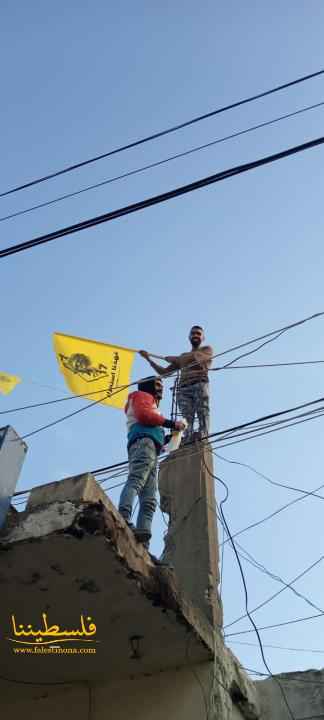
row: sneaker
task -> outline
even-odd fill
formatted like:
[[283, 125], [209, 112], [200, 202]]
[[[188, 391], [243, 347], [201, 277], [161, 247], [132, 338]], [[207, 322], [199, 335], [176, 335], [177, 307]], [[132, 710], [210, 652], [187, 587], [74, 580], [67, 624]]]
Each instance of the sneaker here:
[[148, 545], [151, 538], [151, 533], [145, 530], [134, 528], [134, 534], [137, 541], [141, 543], [148, 548]]

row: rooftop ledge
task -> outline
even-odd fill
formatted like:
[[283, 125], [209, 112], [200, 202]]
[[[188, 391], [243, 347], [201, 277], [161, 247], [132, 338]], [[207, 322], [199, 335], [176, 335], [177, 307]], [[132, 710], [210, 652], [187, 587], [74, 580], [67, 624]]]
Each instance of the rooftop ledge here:
[[[179, 593], [174, 572], [155, 565], [142, 545], [138, 543], [110, 500], [90, 474], [84, 474], [32, 490], [25, 512], [10, 515], [0, 537], [0, 584], [1, 590], [0, 673], [9, 678], [23, 677], [25, 681], [65, 681], [100, 676], [151, 674], [168, 669], [211, 660], [214, 655], [215, 643], [222, 643], [220, 632], [215, 634], [204, 615]], [[12, 615], [25, 629], [30, 624], [34, 630], [44, 627], [41, 619], [44, 612], [50, 625], [57, 624], [62, 628], [76, 629], [80, 627], [80, 616], [90, 617], [97, 627], [95, 653], [85, 661], [82, 655], [74, 655], [73, 662], [68, 655], [16, 655], [13, 648], [20, 646], [13, 642]]]

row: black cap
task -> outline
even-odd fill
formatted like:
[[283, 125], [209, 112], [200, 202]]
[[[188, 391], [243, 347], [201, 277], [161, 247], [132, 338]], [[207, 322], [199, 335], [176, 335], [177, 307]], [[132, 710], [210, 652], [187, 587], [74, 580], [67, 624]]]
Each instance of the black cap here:
[[154, 396], [156, 395], [156, 381], [159, 381], [162, 386], [162, 382], [161, 378], [157, 377], [153, 378], [145, 379], [138, 383], [138, 390], [144, 392], [148, 393]]

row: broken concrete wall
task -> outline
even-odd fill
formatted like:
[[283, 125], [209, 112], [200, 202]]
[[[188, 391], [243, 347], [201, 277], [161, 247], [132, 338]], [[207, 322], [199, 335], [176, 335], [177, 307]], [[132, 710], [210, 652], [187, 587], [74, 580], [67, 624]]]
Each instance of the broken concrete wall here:
[[288, 673], [278, 675], [263, 681], [256, 681], [255, 686], [259, 698], [262, 714], [262, 720], [291, 720], [292, 716], [296, 720], [323, 720], [324, 716], [324, 670], [308, 670], [308, 671]]
[[[220, 630], [212, 628], [205, 615], [179, 589], [175, 572], [155, 566], [145, 548], [138, 543], [112, 503], [92, 477], [86, 475], [35, 489], [31, 494], [26, 511], [14, 516], [0, 537], [0, 707], [3, 712], [15, 718], [26, 714], [36, 720], [60, 718], [96, 720], [136, 718], [143, 720], [186, 720], [191, 717], [197, 720], [257, 720], [259, 716], [257, 696], [253, 685], [231, 652], [225, 648]], [[92, 617], [98, 629], [95, 655], [35, 654], [15, 653], [10, 640], [10, 617], [13, 612], [22, 626], [38, 628], [43, 612], [48, 613], [49, 623], [58, 623], [60, 627], [74, 628], [82, 613]], [[140, 637], [140, 654], [135, 659], [130, 651], [130, 639]]]
[[161, 463], [159, 475], [159, 488], [161, 499], [161, 509], [169, 515], [169, 526], [165, 541], [165, 549], [163, 555], [174, 567], [179, 586], [192, 603], [205, 614], [212, 626], [222, 627], [222, 607], [218, 590], [219, 580], [219, 551], [214, 481], [213, 476], [213, 457], [209, 444], [196, 443], [171, 454], [166, 460]]

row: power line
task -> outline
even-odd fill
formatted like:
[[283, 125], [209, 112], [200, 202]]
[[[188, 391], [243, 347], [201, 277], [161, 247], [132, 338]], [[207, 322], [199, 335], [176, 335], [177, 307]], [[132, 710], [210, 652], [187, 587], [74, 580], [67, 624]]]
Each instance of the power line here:
[[[313, 649], [301, 648], [294, 648], [281, 646], [270, 644], [264, 644], [263, 646], [267, 648], [276, 649], [295, 652], [306, 652], [320, 654], [324, 654], [324, 650]], [[254, 643], [245, 642], [233, 640], [231, 642], [236, 644], [254, 647], [258, 647], [258, 645]]]
[[218, 371], [228, 369], [234, 370], [237, 369], [267, 368], [274, 367], [282, 367], [299, 366], [310, 365], [323, 364], [324, 360], [313, 360], [311, 361], [288, 362], [270, 363], [245, 365], [224, 366], [211, 368], [210, 367], [209, 371]]
[[[310, 496], [314, 496], [316, 490], [322, 489], [324, 487], [324, 483], [317, 488], [310, 492], [305, 491], [302, 496], [290, 501], [290, 502], [280, 506], [279, 508], [267, 515], [261, 519], [247, 526], [233, 534], [233, 539], [239, 536], [248, 530], [253, 529], [263, 524], [267, 521], [271, 519], [279, 514], [289, 507], [296, 503], [301, 501]], [[225, 544], [229, 541], [225, 540], [224, 542]], [[320, 497], [322, 496], [315, 495], [315, 497]]]
[[[246, 582], [243, 570], [237, 550], [232, 536], [229, 530], [222, 508], [220, 508], [221, 515], [228, 534], [230, 538], [231, 544], [236, 556], [244, 588], [246, 613], [244, 617], [248, 617], [252, 625], [257, 637], [258, 645], [255, 646], [260, 648], [262, 659], [265, 666], [273, 680], [277, 683], [279, 687], [286, 706], [292, 719], [295, 720], [295, 718], [279, 679], [273, 675], [266, 661], [263, 648], [264, 647], [257, 627], [252, 617], [252, 613], [256, 611], [260, 606], [251, 611], [248, 609], [248, 594]], [[226, 499], [227, 499], [229, 491], [227, 486], [221, 478], [212, 473], [205, 462], [204, 463], [205, 468], [210, 476], [217, 480], [222, 484], [226, 491]], [[298, 579], [311, 569], [309, 568], [297, 577]], [[314, 563], [311, 567], [313, 567], [319, 563], [323, 558], [322, 556], [319, 560]], [[291, 586], [286, 585], [283, 589], [276, 594], [277, 596], [284, 589]], [[224, 629], [229, 626], [227, 624]], [[230, 623], [231, 625], [235, 623]]]
[[[80, 413], [101, 402], [101, 400], [97, 400], [80, 409], [40, 427], [22, 436], [22, 439], [33, 436], [62, 422]], [[230, 433], [238, 429], [242, 429], [246, 427], [252, 426], [264, 419], [288, 413], [297, 408], [291, 408], [293, 409], [282, 411], [266, 416], [239, 426], [215, 433], [210, 434], [206, 439], [207, 440], [218, 436]], [[323, 400], [323, 398], [296, 407], [302, 408], [314, 404]], [[110, 397], [120, 391], [116, 391], [109, 396]], [[276, 430], [274, 429], [267, 432], [273, 432]], [[229, 435], [229, 437], [236, 437], [233, 435]], [[237, 440], [236, 442], [240, 442], [243, 440]], [[305, 422], [305, 420], [301, 420], [300, 422]], [[221, 441], [225, 438], [221, 437]], [[194, 442], [189, 444], [194, 445]], [[290, 424], [296, 424], [295, 422]], [[244, 439], [250, 439], [249, 437]], [[223, 448], [223, 445], [219, 446]]]
[[[303, 594], [296, 590], [292, 585], [288, 583], [279, 576], [269, 571], [264, 565], [257, 561], [255, 557], [244, 548], [241, 544], [236, 541], [236, 548], [239, 555], [247, 562], [260, 571], [265, 574], [272, 579], [278, 582], [290, 589], [294, 594], [304, 600], [308, 604], [315, 609], [320, 611], [321, 614], [324, 614], [324, 612], [321, 608], [316, 605]], [[228, 540], [225, 542], [224, 537], [221, 544], [222, 552], [222, 565], [225, 545]], [[217, 453], [212, 450], [212, 454], [217, 457], [218, 457]], [[235, 535], [232, 534], [232, 540], [234, 539]], [[218, 517], [222, 524], [222, 518]], [[228, 496], [227, 493], [226, 500]]]
[[[274, 335], [278, 337], [288, 330], [293, 329], [312, 320], [323, 317], [324, 313], [323, 311], [314, 314], [296, 322], [290, 324], [259, 337], [246, 341], [239, 345], [234, 346], [214, 355], [212, 359], [219, 357], [247, 346]], [[31, 409], [75, 399], [89, 397], [89, 395], [95, 395], [105, 391], [98, 391], [87, 392], [77, 395], [67, 396], [58, 399], [37, 403], [30, 404], [14, 408], [10, 408], [2, 411], [0, 411], [0, 415]], [[118, 391], [130, 388], [145, 378], [142, 378], [123, 386]], [[178, 372], [176, 371], [168, 373], [165, 377], [170, 378]], [[256, 348], [251, 352], [255, 352], [261, 348]], [[223, 367], [216, 370], [228, 368], [232, 366]], [[150, 379], [154, 377], [153, 375], [144, 379]], [[216, 368], [210, 368], [210, 370], [215, 370]], [[316, 362], [324, 362], [324, 361], [313, 361]]]
[[[99, 390], [97, 391], [88, 391], [84, 393], [67, 396], [37, 403], [33, 403], [22, 406], [12, 408], [8, 408], [0, 411], [0, 415], [5, 415], [10, 413], [33, 409], [68, 401], [79, 399], [84, 399], [89, 397], [89, 395], [94, 395], [106, 392], [103, 390]], [[304, 365], [323, 364], [324, 360], [316, 360], [312, 361], [279, 363], [259, 364], [236, 366], [227, 366], [211, 368], [208, 369], [209, 372], [227, 369], [260, 368], [284, 366]], [[140, 382], [140, 378], [126, 386], [121, 387], [124, 390]], [[171, 372], [167, 379], [171, 378]], [[255, 352], [260, 348], [256, 348]]]
[[[229, 435], [229, 439], [234, 438], [242, 438], [219, 445], [220, 448], [231, 446], [236, 444], [280, 431], [318, 418], [324, 416], [324, 406], [316, 410], [315, 410], [293, 416], [293, 418], [289, 418], [266, 424], [254, 428], [253, 430]], [[304, 496], [311, 495], [323, 500], [323, 496], [316, 494], [316, 492], [303, 490], [292, 486], [288, 486], [282, 483], [278, 483], [272, 482], [285, 489], [294, 490], [297, 492], [301, 492]], [[264, 427], [273, 428], [266, 431], [262, 431]], [[303, 418], [292, 422], [290, 421], [295, 418]], [[224, 438], [220, 438], [221, 443]], [[217, 443], [217, 439], [212, 442]], [[324, 487], [322, 484], [319, 489]]]
[[[293, 323], [288, 325], [278, 330], [272, 331], [264, 335], [245, 342], [228, 349], [214, 356], [223, 355], [241, 348], [275, 334], [282, 334], [282, 331], [286, 331], [301, 325], [309, 321], [323, 316], [324, 312], [319, 312]], [[259, 418], [251, 423], [245, 424], [216, 433], [210, 434], [209, 439], [218, 435], [224, 435], [224, 433], [233, 433], [234, 430], [241, 429], [247, 426], [275, 416], [287, 413], [324, 400], [324, 398], [320, 398], [319, 400], [314, 401], [289, 409], [289, 410]], [[29, 436], [33, 435], [55, 425], [90, 407], [96, 403], [91, 403], [91, 404], [74, 413], [72, 413], [44, 426], [41, 427], [32, 432]], [[6, 411], [2, 411], [3, 414], [10, 412], [41, 406], [43, 403], [35, 404], [18, 408], [10, 409]], [[110, 468], [114, 468], [125, 464], [125, 460], [124, 462], [116, 464], [112, 466], [108, 466], [92, 472], [95, 474], [109, 470]], [[69, 399], [75, 399], [75, 397], [83, 397], [80, 395], [47, 402], [46, 404], [50, 404]], [[131, 383], [127, 386], [123, 386], [120, 390], [118, 390], [113, 394], [116, 394], [127, 387], [129, 387], [137, 382]], [[26, 490], [16, 494], [26, 494], [30, 490]], [[96, 394], [96, 391], [95, 391], [90, 394]], [[239, 440], [235, 442], [240, 442], [243, 440]], [[234, 443], [226, 443], [229, 444], [236, 444]]]
[[[236, 554], [240, 555], [246, 562], [248, 562], [261, 571], [273, 579], [279, 582], [288, 589], [289, 588], [294, 594], [302, 599], [312, 607], [320, 611], [318, 615], [322, 616], [324, 615], [324, 611], [307, 598], [305, 595], [299, 592], [290, 584], [285, 581], [280, 577], [270, 572], [265, 566], [260, 563], [244, 548], [237, 542], [235, 543], [236, 549]], [[233, 535], [230, 537], [226, 530], [223, 520], [222, 515], [216, 514], [221, 523], [231, 543], [231, 547], [233, 550]], [[226, 494], [225, 501], [227, 500], [229, 493], [227, 485], [226, 486]], [[225, 635], [225, 638], [230, 637], [236, 633]], [[254, 632], [254, 627], [253, 630], [245, 631], [246, 632]], [[222, 551], [223, 556], [224, 543], [222, 543], [223, 546]], [[240, 552], [238, 548], [245, 553]], [[260, 630], [264, 628], [257, 628]], [[244, 634], [243, 630], [243, 633], [237, 633], [240, 634]], [[265, 644], [264, 647], [268, 647]]]
[[[289, 414], [298, 410], [306, 408], [324, 401], [324, 396], [313, 401], [306, 402], [282, 411], [280, 411], [263, 416], [260, 417], [252, 421], [247, 422], [240, 425], [234, 426], [222, 431], [218, 431], [210, 434], [208, 438], [218, 437], [225, 435], [242, 430], [248, 427], [252, 427], [264, 421], [273, 419], [283, 415]], [[222, 436], [221, 438], [221, 442], [223, 440]]]
[[[96, 405], [102, 401], [102, 397], [101, 399], [94, 401], [79, 409], [67, 415], [49, 423], [26, 434], [21, 436], [19, 440], [23, 440], [37, 434], [42, 431], [50, 428], [64, 421], [65, 420], [75, 416]], [[108, 398], [108, 392], [107, 395]]]
[[62, 169], [48, 174], [44, 176], [27, 182], [0, 193], [0, 197], [3, 197], [72, 171], [137, 146], [141, 145], [195, 124], [204, 120], [275, 93], [317, 77], [324, 74], [324, 68], [313, 73], [302, 76], [292, 81], [277, 86], [244, 99], [232, 103], [168, 128], [145, 137], [126, 144], [109, 151], [68, 166]]
[[[273, 625], [270, 625], [259, 628], [259, 630], [275, 628], [319, 617], [323, 617], [324, 611], [316, 605], [302, 593], [296, 591], [292, 584], [294, 582], [320, 562], [322, 558], [301, 574], [290, 583], [288, 583], [278, 576], [270, 572], [265, 566], [260, 563], [244, 548], [237, 542], [235, 544], [236, 550], [235, 554], [240, 556], [255, 567], [273, 579], [278, 581], [285, 587], [282, 589], [289, 589], [308, 604], [316, 609], [321, 610], [318, 614]], [[241, 631], [241, 632], [225, 634], [225, 638], [228, 637], [254, 632], [252, 630]], [[226, 533], [233, 547], [235, 535], [230, 536]], [[277, 596], [283, 590], [281, 590], [270, 598], [267, 602]], [[218, 515], [217, 516], [224, 528], [223, 518]], [[242, 554], [237, 548], [239, 548], [250, 557], [247, 557]], [[262, 603], [262, 604], [250, 612], [254, 612], [266, 603]], [[226, 485], [226, 499], [228, 496], [228, 489]], [[227, 540], [222, 543], [223, 549], [225, 543], [229, 541]]]
[[120, 174], [72, 192], [61, 195], [55, 198], [9, 214], [0, 217], [0, 223], [52, 205], [90, 191], [136, 175], [171, 162], [171, 161], [185, 157], [205, 149], [209, 148], [244, 135], [254, 131], [274, 124], [286, 119], [294, 117], [311, 110], [324, 106], [324, 101], [304, 107], [295, 111], [255, 125], [231, 134], [189, 149], [180, 153], [174, 154], [163, 159]]
[[46, 406], [63, 402], [71, 400], [88, 398], [90, 394], [91, 395], [101, 394], [105, 395], [107, 391], [101, 390], [97, 391], [89, 391], [85, 393], [77, 395], [67, 396], [53, 400], [30, 404], [14, 408], [10, 408], [2, 411], [0, 411], [0, 415], [10, 414], [9, 413], [22, 411]]
[[[244, 428], [240, 428], [237, 433], [235, 428], [215, 433], [211, 433], [207, 439], [214, 438], [213, 442], [222, 442], [219, 448], [237, 444], [246, 440], [252, 439], [275, 432], [322, 417], [324, 413], [324, 406], [302, 413], [298, 413], [288, 418], [284, 418], [280, 420], [275, 420], [269, 423], [261, 422], [261, 420], [247, 422]], [[232, 442], [223, 442], [238, 437], [239, 439]], [[263, 428], [272, 428], [264, 432]], [[281, 412], [278, 415], [286, 414]], [[251, 427], [251, 430], [245, 429]]]
[[241, 551], [237, 550], [240, 556], [253, 567], [272, 579], [280, 583], [288, 588], [298, 597], [302, 599], [309, 605], [314, 609], [318, 610], [324, 616], [324, 611], [318, 606], [314, 603], [306, 596], [295, 589], [292, 585], [288, 583], [279, 576], [271, 572], [262, 564], [257, 561], [241, 544], [236, 541], [236, 546]]
[[[323, 316], [324, 312], [319, 312], [314, 314], [303, 319], [269, 332], [263, 335], [244, 342], [219, 353], [215, 354], [212, 359], [216, 357], [220, 357], [231, 352], [233, 352], [249, 345], [253, 344], [273, 335], [281, 334], [281, 330], [289, 330], [306, 323], [312, 320]], [[224, 369], [224, 365], [223, 367], [220, 369]]]
[[[238, 461], [231, 460], [219, 454], [218, 452], [214, 451], [213, 454], [218, 458], [230, 464], [237, 465], [248, 469], [254, 473], [258, 476], [264, 479], [272, 485], [280, 487], [287, 489], [291, 491], [297, 492], [305, 496], [312, 495], [319, 498], [324, 500], [324, 496], [316, 494], [316, 490], [312, 491], [309, 491], [279, 482], [274, 480], [268, 476], [262, 473], [255, 468], [249, 464]], [[319, 488], [317, 489], [321, 489], [324, 485]]]
[[265, 566], [256, 560], [241, 544], [236, 541], [236, 545], [237, 551], [241, 558], [243, 559], [253, 567], [272, 579], [278, 582], [282, 585], [289, 589], [298, 597], [302, 599], [314, 609], [318, 610], [324, 616], [324, 611], [310, 600], [306, 596], [299, 592], [290, 584], [283, 580], [280, 576], [276, 575], [268, 570]]
[[[315, 415], [311, 412], [307, 414], [311, 416], [309, 417], [304, 417], [305, 414], [301, 415], [304, 419], [293, 421], [295, 422], [283, 421], [279, 422], [270, 424], [269, 426], [274, 425], [280, 425], [280, 427], [274, 427], [271, 429], [263, 432], [259, 432], [257, 428], [254, 433], [243, 433], [236, 435], [229, 436], [242, 438], [231, 442], [224, 443], [218, 446], [220, 448], [226, 447], [238, 444], [242, 442], [257, 438], [283, 430], [301, 424], [305, 423], [323, 416], [324, 412], [319, 413]], [[243, 435], [249, 435], [246, 437], [240, 437]]]
[[[288, 585], [292, 585], [311, 571], [311, 570], [322, 562], [324, 558], [324, 554], [320, 558], [313, 563], [295, 577]], [[253, 613], [270, 603], [270, 602], [287, 589], [287, 587], [284, 587], [272, 595], [249, 612]], [[248, 617], [246, 613], [223, 627], [225, 628], [230, 627], [246, 617]]]
[[[41, 426], [30, 432], [22, 436], [21, 435], [21, 439], [25, 439], [29, 437], [33, 436], [62, 422], [82, 412], [100, 403], [103, 400], [101, 399], [90, 403], [84, 407], [83, 407], [56, 420]], [[204, 439], [207, 440], [220, 434], [223, 435], [231, 432], [231, 429], [226, 429], [228, 430], [220, 431], [217, 433], [213, 433], [208, 436]], [[255, 435], [244, 439], [248, 440], [263, 434], [267, 434], [266, 432], [264, 433], [258, 432], [259, 428], [254, 429]], [[253, 425], [258, 421], [252, 421], [240, 427], [242, 429], [249, 426]], [[313, 413], [317, 411], [314, 410], [307, 414], [312, 414], [311, 420], [319, 416], [317, 415], [314, 416]], [[237, 440], [232, 443], [228, 443], [224, 445], [219, 446], [222, 447], [233, 444], [236, 442], [240, 442], [243, 440]], [[280, 415], [290, 411], [281, 411], [275, 415]], [[289, 422], [289, 419], [287, 420], [278, 421], [278, 425], [280, 423]], [[120, 391], [116, 391], [108, 396], [110, 397]], [[276, 428], [272, 429], [267, 432], [275, 432]], [[235, 435], [229, 435], [229, 438], [236, 437]], [[305, 419], [298, 422], [304, 422], [307, 420]], [[224, 438], [223, 437], [219, 439], [221, 442]], [[285, 428], [277, 428], [277, 430], [284, 429]], [[187, 445], [192, 445], [195, 443], [189, 443]], [[299, 423], [290, 423], [292, 425]], [[276, 424], [272, 423], [271, 425]], [[289, 425], [286, 426], [289, 427]]]
[[[268, 665], [264, 652], [263, 645], [260, 634], [248, 606], [249, 604], [248, 591], [245, 577], [240, 558], [226, 520], [222, 506], [220, 506], [220, 512], [234, 552], [235, 553], [240, 573], [244, 590], [246, 614], [250, 621], [254, 629], [258, 642], [263, 662], [268, 672], [277, 684], [280, 690], [290, 716], [294, 720], [296, 719], [289, 704], [285, 693], [278, 678], [273, 675]], [[218, 476], [211, 472], [204, 460], [203, 462], [207, 473], [215, 480], [219, 481], [225, 489], [226, 493], [226, 499], [227, 499], [229, 491], [225, 482]]]
[[[100, 468], [89, 470], [86, 471], [97, 477], [102, 475], [106, 473], [110, 473], [108, 477], [99, 479], [100, 484], [107, 482], [116, 477], [124, 476], [127, 474], [128, 464], [128, 460], [116, 463], [109, 466], [104, 466]], [[31, 492], [34, 488], [29, 488], [24, 490], [15, 492], [12, 497], [26, 495]], [[192, 449], [190, 454], [186, 457], [197, 454], [200, 450], [200, 443], [199, 445], [199, 449], [194, 449], [194, 445], [192, 442]], [[120, 486], [125, 483], [119, 483], [116, 485], [111, 486], [105, 489], [110, 490]], [[115, 470], [119, 470], [121, 471], [111, 475], [111, 471]], [[169, 463], [175, 462], [176, 458], [169, 459]], [[45, 428], [40, 428], [39, 431], [43, 429]], [[160, 456], [162, 460], [164, 458]]]
[[235, 166], [193, 182], [173, 189], [164, 193], [159, 194], [103, 214], [57, 230], [21, 243], [3, 248], [0, 252], [0, 257], [4, 257], [24, 251], [60, 238], [113, 220], [173, 199], [216, 183], [226, 179], [249, 171], [319, 146], [324, 144], [324, 135], [315, 139], [259, 159], [254, 161]]
[[[281, 628], [281, 627], [304, 622], [311, 620], [316, 619], [320, 617], [323, 618], [323, 613], [319, 613], [301, 618], [298, 618], [278, 623], [259, 627], [259, 630], [264, 630]], [[255, 631], [251, 629], [239, 631], [232, 633], [226, 633], [224, 638], [248, 634], [249, 634]]]
[[[99, 401], [90, 404], [84, 408], [82, 408], [74, 413], [72, 413], [44, 426], [37, 429], [28, 434], [29, 437], [36, 434], [41, 431], [59, 423], [68, 418], [83, 411], [94, 405]], [[110, 466], [105, 467], [94, 471], [89, 471], [93, 474], [97, 474], [101, 473], [106, 472], [110, 469], [123, 466], [127, 468], [127, 461], [126, 461]], [[238, 532], [236, 535], [240, 534], [251, 527], [259, 525], [266, 520], [270, 518], [267, 517], [257, 522], [253, 525]], [[107, 478], [102, 479], [100, 482], [103, 483], [115, 477], [121, 476], [126, 474], [125, 472], [121, 472]], [[314, 493], [314, 491], [307, 491], [297, 490], [304, 494], [304, 496], [313, 495], [322, 499], [322, 497]], [[27, 493], [31, 492], [32, 488], [14, 493], [14, 496], [22, 495], [26, 495]], [[296, 500], [287, 505], [280, 508], [269, 516], [271, 517], [277, 514], [286, 507], [296, 501]], [[105, 488], [108, 490], [116, 488], [114, 487], [119, 487], [125, 483], [123, 482], [108, 488]], [[195, 454], [200, 450], [193, 450], [191, 454]], [[17, 504], [24, 504], [24, 500]], [[189, 443], [193, 446], [198, 443]], [[199, 446], [204, 442], [205, 441], [200, 441]], [[224, 545], [227, 541], [222, 542], [222, 546]], [[303, 420], [299, 422], [306, 422], [306, 420]], [[269, 432], [273, 432], [276, 430], [268, 431]], [[299, 423], [291, 423], [291, 425], [295, 424]], [[24, 435], [23, 437], [25, 438], [28, 436]], [[304, 498], [298, 498], [299, 500]], [[259, 433], [262, 434], [267, 434], [265, 433]], [[280, 428], [276, 428], [279, 430]], [[321, 487], [316, 489], [320, 489]], [[290, 487], [287, 489], [291, 489]]]
[[223, 369], [227, 369], [235, 363], [236, 361], [241, 359], [256, 352], [261, 349], [268, 344], [276, 340], [282, 335], [286, 332], [286, 329], [284, 328], [273, 337], [271, 337], [263, 342], [262, 343], [262, 344], [253, 349], [243, 353], [227, 363], [221, 368]]

